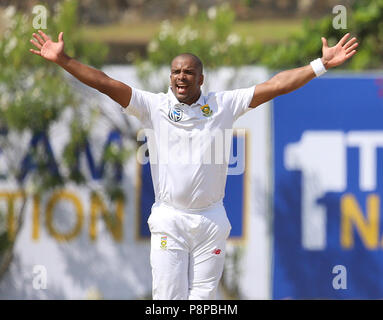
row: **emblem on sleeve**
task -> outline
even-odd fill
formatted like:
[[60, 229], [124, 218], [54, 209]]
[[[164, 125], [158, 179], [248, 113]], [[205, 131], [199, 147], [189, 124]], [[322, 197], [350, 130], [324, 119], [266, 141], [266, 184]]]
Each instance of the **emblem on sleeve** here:
[[167, 236], [162, 236], [161, 239], [161, 243], [160, 248], [165, 250], [166, 248], [167, 250]]
[[202, 106], [201, 105], [201, 110], [204, 116], [206, 117], [210, 117], [212, 114], [212, 110], [211, 110], [209, 105], [207, 104]]
[[181, 120], [183, 116], [183, 110], [177, 107], [171, 107], [168, 114], [169, 119], [175, 122], [177, 122]]

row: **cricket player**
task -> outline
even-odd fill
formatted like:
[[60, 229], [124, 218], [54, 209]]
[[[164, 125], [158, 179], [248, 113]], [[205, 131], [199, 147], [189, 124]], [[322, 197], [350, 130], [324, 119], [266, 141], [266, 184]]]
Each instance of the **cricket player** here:
[[151, 233], [151, 248], [150, 259], [153, 281], [153, 299], [215, 299], [219, 282], [224, 266], [225, 244], [231, 229], [223, 204], [228, 162], [226, 158], [222, 161], [217, 161], [220, 156], [218, 151], [210, 158], [205, 155], [215, 149], [223, 153], [227, 152], [216, 138], [222, 131], [232, 129], [234, 121], [248, 111], [278, 96], [295, 90], [334, 67], [341, 65], [355, 54], [358, 44], [356, 39], [347, 34], [333, 47], [329, 47], [326, 39], [322, 38], [322, 56], [305, 66], [281, 72], [266, 82], [247, 88], [202, 94], [201, 87], [204, 81], [203, 66], [199, 58], [189, 53], [180, 54], [171, 61], [170, 86], [168, 92], [156, 94], [137, 89], [111, 78], [103, 72], [81, 63], [65, 53], [63, 35], [62, 31], [58, 37], [58, 42], [54, 42], [44, 32], [39, 31], [31, 42], [35, 47], [31, 52], [57, 64], [85, 84], [107, 95], [122, 106], [124, 111], [140, 120], [144, 128], [149, 129], [148, 142], [155, 199], [148, 222]]

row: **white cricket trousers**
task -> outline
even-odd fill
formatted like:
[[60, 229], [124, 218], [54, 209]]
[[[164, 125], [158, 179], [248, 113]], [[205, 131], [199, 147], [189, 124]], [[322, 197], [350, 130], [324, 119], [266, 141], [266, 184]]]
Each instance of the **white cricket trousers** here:
[[203, 211], [193, 213], [173, 208], [162, 203], [154, 203], [148, 222], [151, 233], [151, 248], [150, 259], [153, 280], [152, 287], [153, 300], [208, 300], [216, 299], [217, 288], [223, 271], [225, 255], [225, 244], [231, 230], [231, 226], [222, 203], [217, 204]]

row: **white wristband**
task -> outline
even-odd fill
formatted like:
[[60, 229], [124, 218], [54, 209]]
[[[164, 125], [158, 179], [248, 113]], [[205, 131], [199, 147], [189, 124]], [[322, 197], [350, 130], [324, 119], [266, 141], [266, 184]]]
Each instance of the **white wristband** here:
[[312, 61], [310, 64], [313, 69], [313, 70], [317, 77], [321, 76], [322, 75], [327, 71], [323, 64], [321, 59], [319, 58], [317, 59]]

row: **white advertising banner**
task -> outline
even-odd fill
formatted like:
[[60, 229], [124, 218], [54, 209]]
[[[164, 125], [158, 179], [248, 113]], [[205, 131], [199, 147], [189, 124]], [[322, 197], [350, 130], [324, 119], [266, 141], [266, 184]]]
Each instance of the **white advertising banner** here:
[[[80, 168], [87, 180], [84, 186], [69, 184], [59, 190], [50, 190], [39, 196], [27, 198], [23, 209], [24, 198], [8, 169], [7, 158], [0, 151], [0, 210], [2, 214], [1, 229], [8, 228], [16, 237], [11, 265], [0, 280], [0, 299], [151, 299], [150, 243], [148, 238], [141, 238], [139, 228], [139, 205], [137, 196], [139, 165], [134, 151], [123, 167], [120, 183], [125, 196], [111, 202], [102, 192], [107, 169], [103, 170], [102, 163], [105, 144], [121, 143], [129, 149], [136, 145], [115, 130], [130, 125], [129, 131], [136, 132], [140, 127], [137, 120], [122, 113], [120, 107], [109, 98], [74, 81], [74, 85], [85, 97], [84, 111], [97, 105], [103, 115], [97, 121], [86, 150], [79, 154]], [[243, 235], [238, 239], [229, 240], [224, 274], [219, 293], [219, 299], [270, 299], [271, 219], [269, 194], [270, 182], [270, 128], [269, 105], [263, 105], [247, 113], [236, 122], [235, 128], [246, 128], [246, 174], [244, 202]], [[269, 75], [263, 67], [243, 67], [238, 69], [226, 68], [205, 72], [204, 92], [233, 89], [247, 87], [265, 81]], [[65, 119], [50, 130], [46, 135], [14, 137], [9, 133], [9, 139], [19, 139], [20, 151], [12, 161], [21, 165], [27, 161], [29, 146], [34, 143], [53, 155], [59, 171], [67, 170], [61, 160], [64, 142], [68, 140], [69, 123]], [[134, 67], [128, 66], [108, 66], [103, 69], [110, 76], [137, 88], [157, 92], [167, 89], [169, 81], [169, 70], [165, 67], [144, 82], [140, 80]], [[14, 232], [14, 220], [21, 209], [24, 213], [22, 226], [18, 234]], [[25, 180], [33, 170], [26, 173]], [[27, 188], [33, 188], [26, 181]]]

